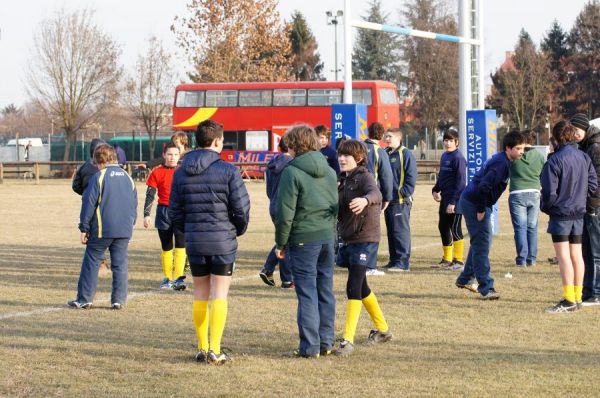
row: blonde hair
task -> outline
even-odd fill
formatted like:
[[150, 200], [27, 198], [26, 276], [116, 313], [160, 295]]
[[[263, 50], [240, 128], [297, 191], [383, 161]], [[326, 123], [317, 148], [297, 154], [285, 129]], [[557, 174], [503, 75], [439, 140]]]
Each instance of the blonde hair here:
[[115, 163], [117, 160], [116, 153], [114, 149], [111, 145], [107, 144], [100, 144], [95, 148], [93, 156], [93, 160], [96, 165], [100, 165], [109, 164]]

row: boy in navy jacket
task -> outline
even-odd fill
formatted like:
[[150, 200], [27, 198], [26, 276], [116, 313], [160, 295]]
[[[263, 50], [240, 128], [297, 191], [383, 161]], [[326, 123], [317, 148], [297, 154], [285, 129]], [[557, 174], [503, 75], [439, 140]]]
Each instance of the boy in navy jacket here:
[[136, 219], [137, 195], [135, 184], [129, 175], [119, 167], [114, 149], [110, 145], [100, 144], [94, 152], [94, 160], [100, 171], [91, 177], [83, 196], [79, 228], [81, 232], [81, 243], [87, 245], [81, 269], [77, 292], [77, 298], [67, 303], [71, 308], [86, 309], [91, 308], [98, 281], [98, 268], [107, 248], [110, 252], [113, 278], [111, 300], [111, 308], [120, 310], [127, 300], [128, 270], [128, 261], [127, 252]]
[[[490, 219], [493, 207], [506, 188], [509, 180], [511, 162], [520, 158], [524, 151], [524, 138], [518, 131], [511, 131], [504, 136], [503, 141], [504, 151], [494, 155], [482, 166], [462, 193], [459, 204], [459, 213], [463, 214], [470, 237], [470, 246], [464, 269], [455, 282], [457, 287], [480, 293], [480, 298], [484, 300], [498, 300], [499, 295], [494, 288], [494, 282], [490, 272], [489, 253], [492, 241], [492, 231]], [[478, 286], [469, 282], [473, 277], [477, 278]]]

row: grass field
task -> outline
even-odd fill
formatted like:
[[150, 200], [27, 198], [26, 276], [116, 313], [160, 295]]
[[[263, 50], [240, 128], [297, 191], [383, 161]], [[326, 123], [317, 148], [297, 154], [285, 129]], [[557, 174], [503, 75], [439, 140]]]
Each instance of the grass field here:
[[[129, 301], [124, 311], [109, 311], [110, 278], [102, 278], [92, 311], [67, 310], [65, 302], [74, 297], [83, 251], [77, 228], [80, 200], [70, 189], [70, 181], [48, 180], [39, 185], [8, 180], [0, 188], [0, 396], [158, 397], [171, 396], [482, 396], [597, 396], [600, 376], [599, 309], [589, 308], [573, 314], [547, 315], [542, 311], [561, 296], [559, 270], [545, 261], [553, 253], [549, 237], [544, 232], [548, 218], [540, 216], [540, 259], [536, 267], [524, 270], [515, 268], [512, 233], [505, 196], [500, 200], [501, 233], [493, 240], [492, 270], [501, 299], [495, 302], [481, 302], [474, 294], [454, 288], [455, 272], [429, 269], [442, 256], [437, 229], [437, 207], [430, 195], [431, 185], [418, 185], [412, 216], [413, 235], [412, 273], [370, 278], [369, 282], [379, 300], [395, 338], [389, 343], [371, 348], [363, 345], [371, 326], [366, 311], [360, 316], [355, 353], [348, 358], [284, 359], [281, 354], [297, 346], [296, 303], [294, 292], [265, 286], [257, 276], [273, 240], [273, 229], [268, 216], [264, 183], [247, 183], [253, 205], [249, 230], [240, 240], [238, 266], [230, 293], [228, 320], [222, 345], [230, 349], [233, 362], [222, 368], [194, 363], [196, 343], [191, 316], [192, 294], [157, 290], [162, 274], [159, 262], [159, 241], [155, 230], [144, 230], [140, 218], [130, 245]], [[335, 287], [337, 304], [336, 335], [341, 336], [345, 313], [345, 270], [335, 269]], [[383, 237], [379, 260], [382, 265], [387, 259], [386, 242]], [[140, 214], [145, 192], [142, 184], [138, 183]], [[511, 271], [512, 280], [503, 276]]]

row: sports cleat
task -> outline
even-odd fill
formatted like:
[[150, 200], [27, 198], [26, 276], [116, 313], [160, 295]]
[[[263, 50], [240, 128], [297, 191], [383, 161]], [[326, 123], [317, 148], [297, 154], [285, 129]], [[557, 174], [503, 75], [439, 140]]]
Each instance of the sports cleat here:
[[276, 286], [275, 282], [273, 278], [273, 274], [272, 272], [268, 272], [267, 270], [263, 268], [260, 272], [259, 275], [263, 282], [268, 285], [271, 286]]
[[185, 275], [180, 277], [172, 283], [172, 289], [176, 291], [182, 291], [186, 289], [186, 285], [184, 282], [184, 281], [186, 277]]
[[593, 306], [600, 305], [600, 297], [596, 296], [592, 296], [582, 301], [581, 305], [584, 306]]
[[386, 332], [385, 333], [377, 330], [371, 330], [368, 337], [367, 338], [367, 345], [373, 345], [387, 342], [391, 340], [393, 336], [391, 332], [390, 331]]
[[577, 311], [577, 304], [567, 300], [563, 299], [560, 301], [555, 305], [551, 307], [545, 308], [545, 312], [550, 314], [561, 313], [572, 312]]
[[231, 361], [231, 358], [223, 352], [219, 354], [215, 354], [213, 351], [209, 351], [207, 357], [207, 363], [212, 365], [219, 366], [224, 364], [227, 362]]
[[195, 357], [195, 360], [198, 362], [206, 363], [207, 361], [207, 353], [203, 350], [199, 350]]
[[79, 309], [90, 309], [92, 305], [92, 303], [91, 302], [85, 303], [81, 303], [76, 300], [72, 300], [67, 302], [67, 305], [72, 308]]
[[464, 268], [464, 262], [456, 259], [455, 258], [452, 262], [451, 269], [454, 270], [458, 270], [462, 271]]
[[114, 310], [120, 310], [124, 307], [123, 306], [121, 303], [119, 303], [116, 302], [111, 304], [111, 309]]
[[164, 278], [159, 287], [159, 289], [169, 289], [172, 287], [172, 283], [171, 282], [168, 278]]
[[384, 276], [386, 272], [375, 269], [370, 269], [366, 271], [366, 276]]
[[457, 282], [454, 284], [459, 288], [468, 290], [474, 293], [478, 293], [477, 287], [478, 289], [478, 284], [474, 282], [472, 283], [470, 282], [466, 284], [461, 284]]
[[284, 289], [291, 289], [295, 288], [295, 285], [293, 281], [289, 282], [282, 282], [281, 288]]
[[453, 265], [453, 263], [444, 259], [442, 259], [439, 263], [432, 265], [429, 267], [436, 269], [448, 269], [452, 267]]
[[354, 345], [347, 340], [345, 340], [345, 339], [341, 341], [340, 346], [336, 349], [334, 350], [334, 354], [337, 356], [346, 356], [351, 354], [354, 350]]
[[498, 300], [500, 297], [499, 293], [494, 289], [493, 288], [489, 290], [485, 295], [483, 294], [480, 295], [479, 299], [484, 300]]
[[300, 358], [313, 359], [317, 359], [320, 357], [320, 353], [309, 355], [310, 354], [301, 355], [298, 348], [293, 350], [285, 353], [284, 352], [283, 356], [289, 358]]
[[331, 355], [335, 353], [334, 352], [332, 349], [321, 349], [320, 352], [320, 357], [326, 357]]

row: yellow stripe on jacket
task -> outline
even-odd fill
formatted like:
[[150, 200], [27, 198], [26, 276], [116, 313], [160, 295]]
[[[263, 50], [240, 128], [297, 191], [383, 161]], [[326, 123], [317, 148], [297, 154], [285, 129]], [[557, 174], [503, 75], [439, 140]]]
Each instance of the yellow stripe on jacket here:
[[98, 238], [102, 238], [102, 220], [100, 208], [100, 204], [102, 199], [102, 186], [106, 171], [106, 167], [100, 171], [100, 175], [98, 181], [98, 188], [99, 192], [98, 199], [98, 204], [96, 208], [96, 213], [98, 224]]

